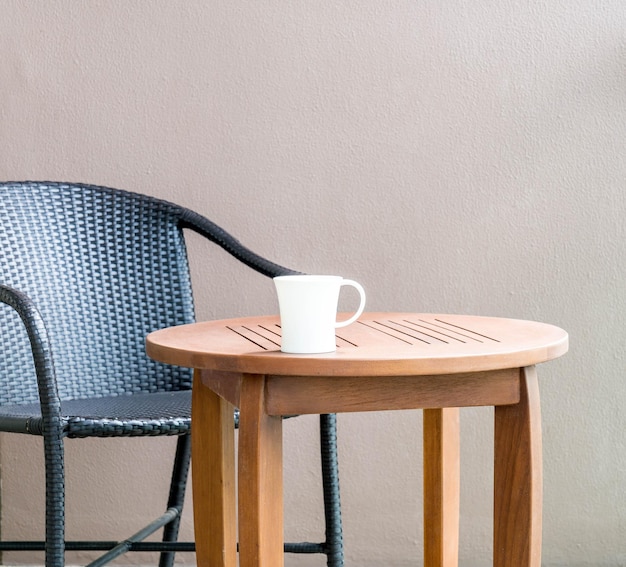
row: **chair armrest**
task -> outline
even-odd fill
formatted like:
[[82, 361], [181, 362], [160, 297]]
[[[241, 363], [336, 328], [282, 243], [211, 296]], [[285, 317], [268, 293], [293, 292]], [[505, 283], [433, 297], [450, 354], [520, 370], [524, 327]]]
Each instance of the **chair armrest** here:
[[17, 312], [25, 326], [29, 339], [35, 367], [40, 401], [44, 421], [49, 417], [60, 415], [60, 404], [50, 342], [42, 316], [32, 300], [26, 294], [6, 285], [0, 285], [0, 302], [7, 304]]
[[285, 267], [268, 260], [249, 249], [225, 230], [205, 217], [189, 209], [183, 209], [181, 217], [181, 227], [190, 229], [194, 231], [220, 246], [231, 255], [246, 265], [258, 272], [268, 277], [274, 277], [284, 275], [300, 274], [300, 272]]

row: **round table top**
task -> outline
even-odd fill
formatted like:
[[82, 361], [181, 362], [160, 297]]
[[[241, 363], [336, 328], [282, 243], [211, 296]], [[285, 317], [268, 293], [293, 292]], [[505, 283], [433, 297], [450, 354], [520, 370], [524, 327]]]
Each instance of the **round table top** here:
[[394, 376], [462, 373], [529, 366], [557, 358], [568, 351], [568, 335], [564, 330], [549, 324], [523, 320], [463, 315], [406, 313], [365, 313], [352, 325], [337, 330], [337, 348], [335, 352], [320, 354], [289, 354], [280, 352], [280, 320], [278, 316], [251, 317], [203, 322], [162, 329], [149, 334], [146, 340], [146, 349], [149, 356], [157, 361], [187, 367], [241, 373], [300, 376]]

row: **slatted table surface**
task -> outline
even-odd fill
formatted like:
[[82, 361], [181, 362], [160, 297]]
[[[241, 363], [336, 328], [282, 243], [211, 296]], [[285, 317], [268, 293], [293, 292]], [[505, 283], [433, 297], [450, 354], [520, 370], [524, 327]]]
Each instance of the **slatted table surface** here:
[[543, 362], [562, 355], [567, 351], [567, 334], [560, 328], [539, 322], [511, 319], [442, 314], [391, 313], [364, 313], [356, 323], [337, 331], [337, 352], [312, 355], [293, 355], [280, 352], [280, 318], [270, 316], [211, 321], [156, 331], [149, 336], [147, 346], [149, 356], [164, 362], [200, 368], [271, 374], [315, 373], [332, 376], [353, 375], [366, 368], [378, 376], [393, 376], [403, 372], [414, 373], [445, 374], [453, 372], [461, 366], [464, 371], [526, 366]]

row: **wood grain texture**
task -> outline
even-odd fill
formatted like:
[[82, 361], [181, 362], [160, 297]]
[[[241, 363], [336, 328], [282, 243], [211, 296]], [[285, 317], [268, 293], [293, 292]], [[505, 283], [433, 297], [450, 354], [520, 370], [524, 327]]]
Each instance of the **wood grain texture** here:
[[236, 407], [239, 407], [240, 401], [241, 374], [221, 371], [217, 370], [205, 370], [201, 371], [201, 383], [210, 389]]
[[195, 371], [192, 395], [192, 416], [194, 431], [199, 434], [192, 434], [192, 479], [194, 502], [194, 523], [197, 565], [201, 567], [237, 567], [237, 540], [234, 433], [233, 406], [202, 384], [201, 371]]
[[241, 382], [239, 440], [239, 521], [240, 567], [282, 567], [284, 563], [283, 553], [284, 537], [283, 519], [282, 438], [282, 418], [270, 416], [265, 413], [265, 377], [261, 375], [244, 375]]
[[[353, 325], [339, 330], [337, 352], [315, 355], [282, 354], [275, 339], [276, 330], [280, 331], [278, 317], [255, 317], [198, 323], [156, 331], [146, 338], [147, 353], [156, 360], [195, 368], [207, 368], [229, 372], [252, 373], [272, 375], [347, 376], [392, 376], [459, 373], [528, 366], [555, 358], [565, 353], [568, 347], [568, 334], [560, 328], [538, 322], [499, 318], [450, 315], [403, 313], [366, 313]], [[260, 334], [270, 335], [272, 340], [259, 338]]]
[[380, 377], [374, 376], [334, 377], [272, 376], [267, 379], [267, 412], [272, 415], [310, 414], [447, 407], [461, 407], [517, 403], [519, 399], [519, 373], [515, 368], [495, 371], [446, 375]]
[[494, 527], [494, 567], [541, 567], [542, 509], [542, 447], [539, 390], [535, 367], [521, 369], [521, 395], [519, 404], [497, 407], [495, 414]]
[[423, 474], [424, 494], [424, 567], [458, 567], [459, 523], [460, 479], [460, 428], [458, 407], [457, 408], [429, 409], [423, 411], [423, 452], [424, 470]]

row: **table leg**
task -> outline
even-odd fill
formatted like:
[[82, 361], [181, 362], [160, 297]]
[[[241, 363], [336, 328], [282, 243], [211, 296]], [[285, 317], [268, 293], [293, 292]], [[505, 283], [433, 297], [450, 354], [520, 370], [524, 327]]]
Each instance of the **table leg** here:
[[192, 394], [192, 477], [196, 550], [197, 566], [202, 567], [235, 567], [237, 562], [234, 433], [234, 410], [233, 406], [204, 385], [201, 379], [202, 371], [195, 370]]
[[268, 416], [265, 411], [265, 375], [244, 375], [242, 379], [240, 397], [239, 452], [239, 535], [240, 567], [282, 567], [284, 563], [283, 547], [284, 543], [283, 515], [282, 440], [282, 418], [278, 416]]
[[429, 567], [458, 567], [460, 470], [460, 440], [459, 409], [455, 408], [423, 409], [424, 510], [424, 566]]
[[495, 455], [494, 490], [494, 567], [541, 567], [542, 493], [542, 449], [539, 392], [535, 367], [520, 369], [520, 403], [513, 405], [497, 406], [495, 412]]

